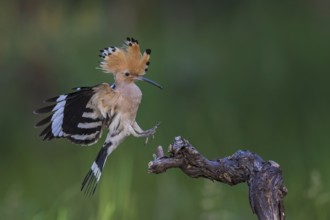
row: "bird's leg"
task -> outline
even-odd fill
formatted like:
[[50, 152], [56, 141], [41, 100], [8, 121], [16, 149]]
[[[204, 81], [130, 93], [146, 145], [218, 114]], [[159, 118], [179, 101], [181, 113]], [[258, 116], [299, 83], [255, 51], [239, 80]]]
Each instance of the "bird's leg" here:
[[131, 130], [131, 134], [135, 137], [146, 137], [146, 144], [148, 141], [149, 136], [155, 137], [154, 136], [154, 135], [156, 132], [157, 127], [158, 129], [159, 123], [152, 128], [145, 131], [141, 129], [139, 125], [138, 126], [137, 122], [134, 122], [131, 128], [132, 128]]

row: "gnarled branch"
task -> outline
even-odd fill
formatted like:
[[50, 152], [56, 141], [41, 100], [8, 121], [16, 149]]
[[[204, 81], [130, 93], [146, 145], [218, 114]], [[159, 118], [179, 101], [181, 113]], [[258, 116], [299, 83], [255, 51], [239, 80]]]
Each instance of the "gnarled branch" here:
[[252, 210], [261, 220], [285, 220], [285, 214], [283, 200], [284, 196], [288, 193], [284, 184], [281, 170], [279, 165], [273, 161], [266, 162], [259, 156], [249, 151], [237, 151], [232, 155], [227, 157], [214, 160], [210, 160], [206, 158], [195, 149], [188, 141], [181, 137], [176, 137], [173, 143], [169, 147], [169, 156], [165, 156], [161, 146], [158, 147], [153, 160], [148, 165], [148, 172], [157, 174], [162, 173], [171, 168], [179, 168], [187, 175], [194, 178], [203, 177], [211, 180], [225, 183], [231, 185], [235, 185], [243, 182], [247, 182], [249, 189], [249, 199]]

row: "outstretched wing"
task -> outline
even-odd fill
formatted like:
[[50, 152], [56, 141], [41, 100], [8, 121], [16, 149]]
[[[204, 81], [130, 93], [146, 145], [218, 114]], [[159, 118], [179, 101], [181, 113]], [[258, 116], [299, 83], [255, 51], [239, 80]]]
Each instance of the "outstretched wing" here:
[[35, 111], [36, 114], [51, 113], [50, 115], [36, 124], [36, 127], [47, 125], [45, 129], [40, 134], [43, 138], [43, 140], [50, 140], [54, 138], [66, 138], [75, 143], [83, 145], [90, 145], [96, 143], [100, 136], [104, 127], [107, 123], [107, 121], [111, 116], [111, 110], [115, 107], [118, 94], [106, 83], [105, 83], [92, 87], [86, 87], [76, 88], [74, 92], [62, 95], [46, 100], [45, 102], [54, 104], [41, 108]]

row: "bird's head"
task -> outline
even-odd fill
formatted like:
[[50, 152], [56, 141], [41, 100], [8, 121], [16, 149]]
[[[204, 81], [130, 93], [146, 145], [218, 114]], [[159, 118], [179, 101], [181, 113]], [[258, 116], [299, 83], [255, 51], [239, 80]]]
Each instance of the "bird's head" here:
[[137, 80], [144, 81], [149, 83], [159, 88], [162, 88], [162, 86], [155, 82], [143, 76], [147, 72], [150, 62], [149, 62], [151, 51], [150, 49], [146, 49], [142, 55], [138, 41], [133, 38], [127, 38], [122, 48], [112, 47], [105, 48], [100, 51], [100, 56], [103, 60], [101, 61], [100, 66], [103, 71], [107, 73], [113, 73], [116, 83], [131, 83]]

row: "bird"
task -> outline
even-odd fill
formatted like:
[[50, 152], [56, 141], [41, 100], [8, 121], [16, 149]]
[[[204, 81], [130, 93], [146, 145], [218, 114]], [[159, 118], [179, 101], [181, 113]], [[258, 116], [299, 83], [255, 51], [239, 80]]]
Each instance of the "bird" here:
[[113, 74], [114, 80], [113, 84], [104, 82], [94, 86], [73, 88], [72, 92], [47, 99], [44, 103], [52, 103], [47, 106], [40, 108], [34, 111], [35, 114], [41, 114], [50, 113], [50, 115], [37, 123], [35, 127], [46, 126], [40, 134], [43, 140], [51, 140], [55, 138], [65, 138], [76, 144], [89, 146], [95, 144], [102, 135], [103, 130], [108, 129], [108, 133], [104, 142], [82, 183], [81, 190], [88, 194], [93, 195], [100, 180], [107, 158], [127, 137], [131, 135], [138, 138], [142, 137], [146, 138], [146, 143], [151, 135], [153, 138], [160, 123], [149, 129], [143, 130], [136, 121], [136, 117], [139, 106], [141, 102], [142, 94], [140, 88], [136, 85], [135, 81], [144, 81], [162, 89], [161, 85], [154, 81], [144, 77], [149, 68], [151, 49], [146, 49], [142, 54], [139, 43], [135, 38], [127, 37], [122, 47], [107, 47], [101, 50], [99, 56], [101, 59], [99, 68], [104, 72]]

